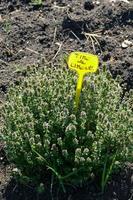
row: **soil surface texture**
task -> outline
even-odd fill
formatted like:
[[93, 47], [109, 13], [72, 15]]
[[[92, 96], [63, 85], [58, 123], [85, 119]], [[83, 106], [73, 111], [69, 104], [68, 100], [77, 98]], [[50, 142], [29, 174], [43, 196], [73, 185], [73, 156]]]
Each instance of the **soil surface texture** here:
[[[100, 67], [102, 67], [104, 63], [111, 72], [114, 78], [119, 74], [121, 77], [121, 83], [124, 84], [124, 90], [130, 90], [133, 86], [133, 1], [111, 0], [81, 0], [56, 0], [45, 0], [39, 5], [33, 5], [30, 0], [0, 0], [0, 108], [5, 100], [5, 96], [11, 82], [17, 82], [18, 78], [25, 75], [27, 66], [35, 64], [41, 66], [45, 64], [56, 65], [63, 62], [65, 56], [74, 51], [80, 51], [92, 53], [98, 55], [100, 60]], [[101, 195], [96, 183], [89, 183], [83, 187], [72, 188], [68, 188], [66, 194], [59, 194], [53, 191], [53, 195], [47, 191], [42, 194], [38, 194], [33, 186], [22, 186], [11, 179], [10, 174], [12, 167], [7, 161], [2, 144], [0, 141], [0, 200], [58, 200], [133, 200], [133, 164], [129, 162], [123, 170], [116, 175], [114, 175], [112, 180], [108, 184], [104, 194]]]

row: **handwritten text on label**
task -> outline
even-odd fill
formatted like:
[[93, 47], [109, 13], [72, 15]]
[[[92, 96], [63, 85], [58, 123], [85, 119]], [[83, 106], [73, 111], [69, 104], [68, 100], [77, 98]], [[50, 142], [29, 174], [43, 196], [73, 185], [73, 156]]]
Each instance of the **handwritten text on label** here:
[[95, 72], [97, 70], [98, 66], [98, 57], [95, 55], [82, 52], [75, 52], [71, 53], [69, 57], [68, 64], [71, 69], [74, 69], [80, 71], [80, 70], [86, 73], [89, 72]]

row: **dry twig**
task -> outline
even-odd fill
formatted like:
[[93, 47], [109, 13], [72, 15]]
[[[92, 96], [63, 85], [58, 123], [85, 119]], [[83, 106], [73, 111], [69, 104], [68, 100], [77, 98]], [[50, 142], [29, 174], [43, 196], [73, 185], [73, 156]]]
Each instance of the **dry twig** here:
[[100, 49], [100, 51], [102, 51], [101, 48], [100, 44], [97, 38], [100, 38], [102, 36], [98, 34], [101, 32], [98, 31], [93, 33], [82, 32], [82, 33], [86, 38], [88, 42], [89, 38], [91, 41], [94, 52], [96, 53], [95, 44], [95, 43], [98, 44], [98, 45]]

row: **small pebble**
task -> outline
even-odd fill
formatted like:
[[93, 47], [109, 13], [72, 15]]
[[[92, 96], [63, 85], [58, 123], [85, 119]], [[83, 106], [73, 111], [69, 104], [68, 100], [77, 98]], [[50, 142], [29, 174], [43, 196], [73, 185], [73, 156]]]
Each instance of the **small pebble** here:
[[100, 6], [100, 1], [96, 0], [97, 1], [92, 2], [98, 6], [99, 4]]
[[133, 45], [133, 43], [132, 42], [128, 40], [124, 40], [121, 45], [123, 47], [121, 48], [126, 48]]

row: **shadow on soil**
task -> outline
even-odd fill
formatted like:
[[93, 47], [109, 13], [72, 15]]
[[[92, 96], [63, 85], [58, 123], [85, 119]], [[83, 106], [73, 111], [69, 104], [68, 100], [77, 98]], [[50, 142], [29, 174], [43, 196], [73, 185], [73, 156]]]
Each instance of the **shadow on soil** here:
[[102, 195], [100, 192], [99, 188], [96, 184], [96, 182], [92, 184], [92, 182], [87, 184], [82, 187], [66, 187], [66, 194], [62, 193], [59, 187], [52, 190], [53, 191], [48, 190], [41, 194], [37, 193], [35, 187], [28, 185], [26, 186], [16, 183], [14, 179], [11, 180], [7, 186], [4, 193], [3, 194], [4, 200], [117, 200], [115, 199], [122, 200], [132, 200], [132, 196], [133, 180], [132, 181], [133, 168], [130, 166], [119, 172], [119, 174], [113, 176], [113, 179], [108, 184], [104, 194]]

